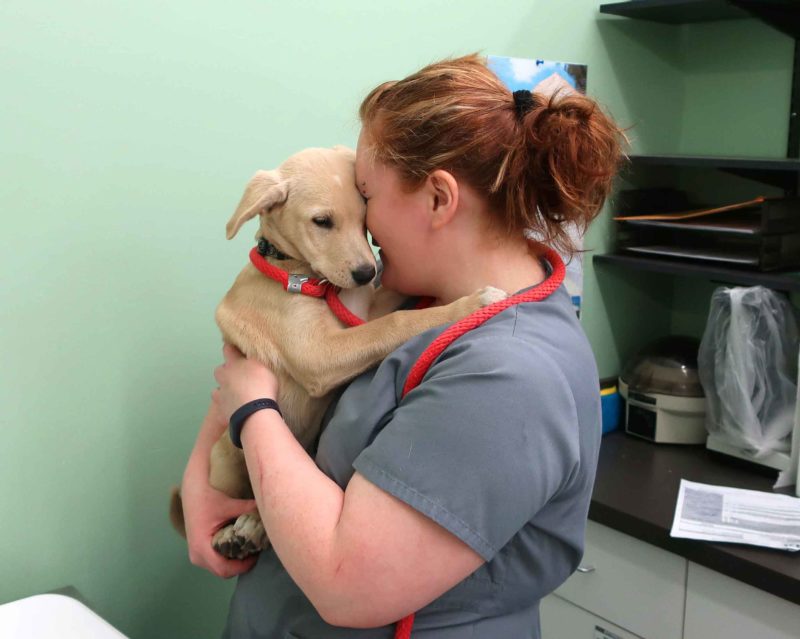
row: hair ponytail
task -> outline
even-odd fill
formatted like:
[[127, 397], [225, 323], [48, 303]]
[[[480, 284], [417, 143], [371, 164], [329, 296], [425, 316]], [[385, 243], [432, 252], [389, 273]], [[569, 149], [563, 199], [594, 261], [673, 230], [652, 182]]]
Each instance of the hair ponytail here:
[[625, 137], [613, 121], [601, 111], [596, 102], [580, 94], [557, 92], [552, 97], [535, 99], [533, 108], [521, 119], [521, 133], [514, 157], [510, 162], [506, 185], [511, 199], [507, 203], [507, 214], [517, 210], [530, 227], [539, 233], [543, 242], [568, 254], [574, 251], [568, 228], [572, 223], [582, 233], [599, 213], [610, 191], [622, 157], [621, 144]]

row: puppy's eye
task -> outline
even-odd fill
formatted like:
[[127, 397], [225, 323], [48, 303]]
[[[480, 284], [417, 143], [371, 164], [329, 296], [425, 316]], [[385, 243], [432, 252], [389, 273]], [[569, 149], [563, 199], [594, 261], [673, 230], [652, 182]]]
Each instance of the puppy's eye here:
[[329, 229], [333, 228], [333, 221], [331, 217], [327, 216], [319, 216], [312, 218], [313, 223], [318, 226], [322, 228]]

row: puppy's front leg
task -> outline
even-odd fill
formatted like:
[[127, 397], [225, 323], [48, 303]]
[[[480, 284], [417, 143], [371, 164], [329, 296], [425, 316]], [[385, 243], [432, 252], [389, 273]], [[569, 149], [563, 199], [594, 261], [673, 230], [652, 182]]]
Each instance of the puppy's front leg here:
[[368, 320], [374, 320], [398, 309], [408, 300], [408, 297], [385, 287], [381, 287], [375, 292], [373, 302], [369, 309], [368, 316]]
[[332, 323], [317, 326], [315, 330], [314, 348], [296, 352], [284, 344], [282, 349], [285, 363], [293, 378], [299, 382], [313, 398], [322, 396], [378, 363], [394, 350], [413, 337], [431, 328], [459, 320], [482, 307], [506, 298], [507, 293], [493, 287], [487, 287], [447, 305], [418, 310], [397, 311], [355, 327], [344, 329], [334, 327]]

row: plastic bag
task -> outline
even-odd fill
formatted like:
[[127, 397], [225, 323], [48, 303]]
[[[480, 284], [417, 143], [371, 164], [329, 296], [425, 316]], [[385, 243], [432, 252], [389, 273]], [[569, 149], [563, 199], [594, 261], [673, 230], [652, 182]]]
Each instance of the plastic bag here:
[[698, 354], [698, 373], [707, 398], [706, 426], [709, 432], [722, 436], [732, 445], [750, 452], [756, 458], [775, 452], [790, 452], [797, 390], [798, 345], [798, 325], [793, 307], [783, 296], [767, 288], [758, 287], [717, 288], [713, 294], [707, 323]]

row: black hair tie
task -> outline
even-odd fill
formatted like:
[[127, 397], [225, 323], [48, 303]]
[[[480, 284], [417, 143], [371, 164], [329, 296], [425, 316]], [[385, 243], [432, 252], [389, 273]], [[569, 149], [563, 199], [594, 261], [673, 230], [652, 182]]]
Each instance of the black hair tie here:
[[518, 90], [513, 92], [513, 97], [518, 119], [522, 119], [535, 105], [535, 100], [532, 92], [528, 90]]

